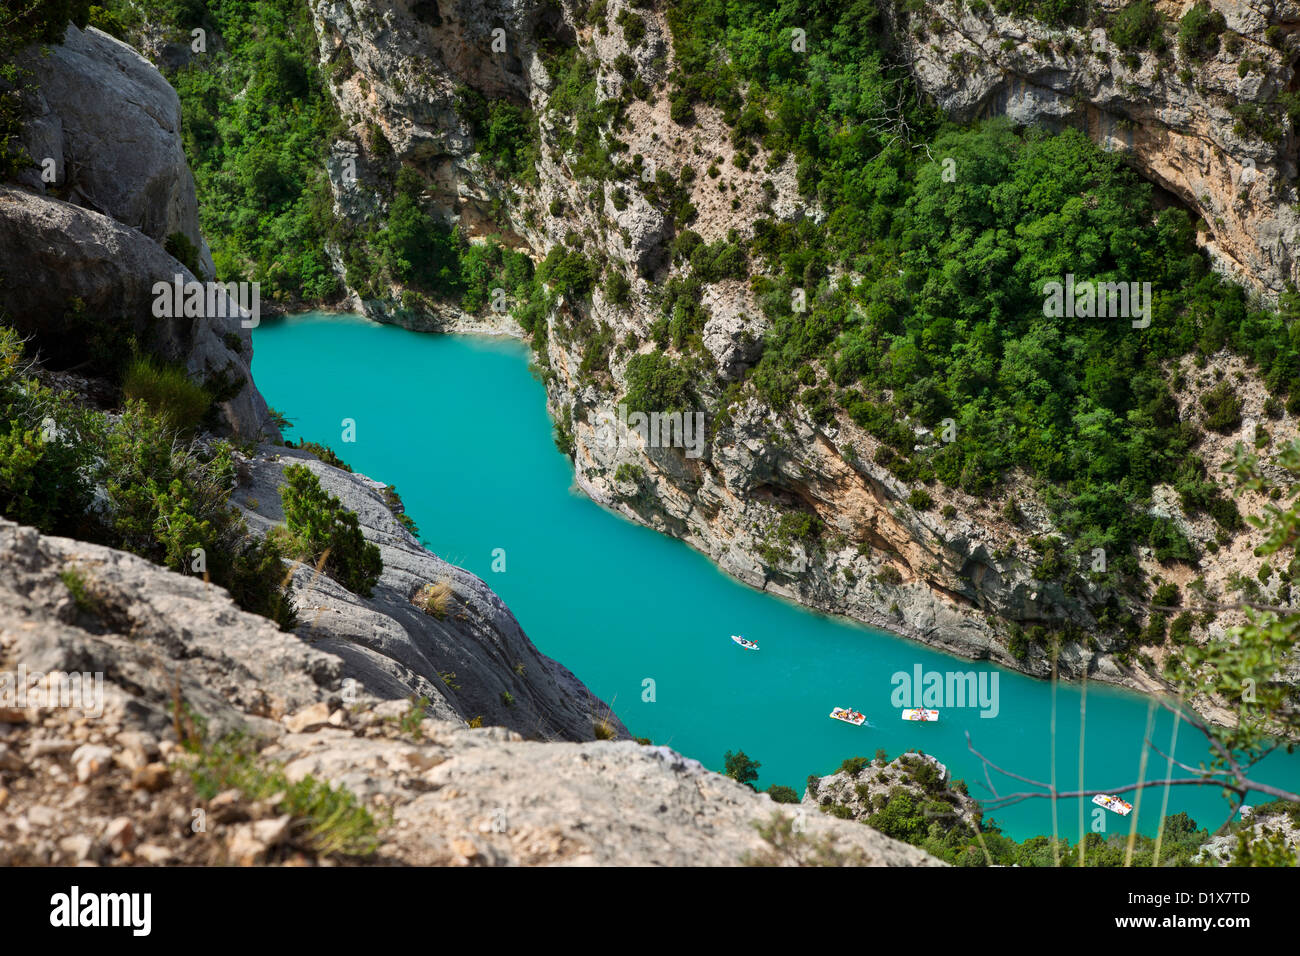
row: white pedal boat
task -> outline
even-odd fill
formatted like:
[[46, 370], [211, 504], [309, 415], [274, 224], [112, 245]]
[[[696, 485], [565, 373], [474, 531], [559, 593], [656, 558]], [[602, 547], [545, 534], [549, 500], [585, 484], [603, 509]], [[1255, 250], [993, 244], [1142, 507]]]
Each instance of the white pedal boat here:
[[1093, 797], [1092, 802], [1097, 805], [1123, 816], [1127, 816], [1133, 809], [1132, 805], [1122, 799], [1106, 794], [1098, 794]]
[[935, 722], [939, 720], [939, 710], [914, 708], [903, 710], [901, 716], [903, 720], [922, 722]]
[[731, 638], [735, 643], [748, 650], [758, 651], [760, 649], [757, 643], [750, 641], [739, 635], [732, 635]]
[[850, 708], [846, 708], [834, 707], [829, 715], [832, 719], [836, 719], [857, 726], [862, 726], [866, 721], [865, 715]]

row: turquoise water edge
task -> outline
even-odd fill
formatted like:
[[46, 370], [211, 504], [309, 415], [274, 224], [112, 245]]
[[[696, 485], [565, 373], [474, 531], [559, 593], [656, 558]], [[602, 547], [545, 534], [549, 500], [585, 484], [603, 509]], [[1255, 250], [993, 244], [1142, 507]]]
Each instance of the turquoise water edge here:
[[[998, 766], [1035, 780], [1052, 780], [1055, 719], [1055, 781], [1062, 791], [1080, 788], [1081, 685], [1051, 683], [948, 656], [889, 633], [815, 613], [733, 581], [684, 544], [614, 515], [573, 490], [572, 463], [555, 449], [542, 385], [528, 370], [528, 350], [518, 341], [415, 333], [350, 316], [311, 314], [263, 323], [254, 333], [254, 376], [267, 401], [293, 421], [289, 436], [327, 444], [356, 470], [396, 486], [430, 550], [482, 577], [508, 604], [536, 646], [574, 671], [637, 734], [721, 770], [725, 751], [742, 750], [761, 763], [759, 786], [782, 783], [801, 793], [807, 775], [832, 773], [846, 757], [919, 749], [942, 760], [978, 800], [991, 800], [981, 762], [968, 750], [967, 741]], [[1148, 720], [1154, 744], [1169, 754], [1173, 717], [1141, 695], [1090, 682], [1087, 688], [1082, 783], [1091, 789], [1116, 787], [1139, 780]], [[997, 680], [997, 716], [981, 717], [979, 707], [946, 708], [938, 724], [908, 724], [891, 703], [895, 673], [911, 674], [921, 672], [975, 672]], [[1215, 828], [1229, 809], [1216, 788], [1162, 787], [1124, 796], [1137, 805], [1138, 831], [1154, 835], [1161, 813], [1188, 812], [1199, 825]], [[1015, 839], [1053, 832], [1052, 802], [1036, 798], [989, 813]], [[1300, 789], [1300, 754], [1278, 754], [1261, 764], [1257, 779]], [[1178, 736], [1177, 759], [1192, 766], [1209, 759], [1202, 738], [1184, 724]], [[1057, 802], [1057, 832], [1078, 839], [1081, 800]], [[869, 719], [861, 729], [827, 718], [832, 706], [853, 706]], [[1145, 780], [1167, 778], [1167, 760], [1147, 748]], [[996, 774], [992, 780], [1002, 794], [1033, 789]], [[1127, 832], [1133, 818], [1104, 815], [1109, 832]], [[728, 639], [742, 633], [762, 647], [750, 653]], [[343, 442], [344, 418], [355, 421], [355, 442]], [[1082, 825], [1091, 830], [1094, 806], [1086, 805]], [[505, 571], [493, 569], [503, 549]]]

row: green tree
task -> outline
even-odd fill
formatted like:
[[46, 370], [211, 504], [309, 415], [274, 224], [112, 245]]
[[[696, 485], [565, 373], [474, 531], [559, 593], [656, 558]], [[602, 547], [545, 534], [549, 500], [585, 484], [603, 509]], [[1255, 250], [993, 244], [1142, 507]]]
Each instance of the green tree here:
[[457, 238], [453, 230], [426, 212], [421, 205], [423, 181], [418, 173], [404, 166], [398, 174], [394, 200], [390, 206], [386, 229], [382, 234], [385, 265], [395, 278], [430, 290], [440, 295], [450, 295], [460, 291], [460, 263]]
[[756, 789], [753, 783], [758, 780], [760, 763], [750, 758], [742, 751], [735, 752], [727, 751], [724, 756], [725, 770], [725, 775], [747, 786], [752, 790]]
[[323, 559], [326, 571], [347, 589], [363, 596], [369, 596], [384, 569], [379, 547], [365, 541], [356, 514], [345, 509], [339, 499], [324, 490], [315, 474], [304, 465], [288, 465], [284, 471], [284, 483], [280, 490], [287, 530], [295, 550], [300, 557], [315, 564]]
[[690, 408], [694, 395], [691, 381], [693, 373], [690, 365], [686, 362], [675, 362], [666, 354], [657, 351], [633, 356], [629, 361], [627, 368], [628, 390], [624, 400], [631, 411], [652, 412], [686, 411]]

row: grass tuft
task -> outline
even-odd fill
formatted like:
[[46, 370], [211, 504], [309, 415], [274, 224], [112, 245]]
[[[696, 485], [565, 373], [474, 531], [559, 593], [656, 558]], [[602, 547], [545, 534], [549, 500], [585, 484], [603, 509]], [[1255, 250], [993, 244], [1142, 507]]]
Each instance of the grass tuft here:
[[442, 620], [446, 617], [450, 601], [454, 594], [452, 586], [448, 581], [442, 580], [437, 582], [424, 585], [412, 599], [412, 603], [428, 614]]

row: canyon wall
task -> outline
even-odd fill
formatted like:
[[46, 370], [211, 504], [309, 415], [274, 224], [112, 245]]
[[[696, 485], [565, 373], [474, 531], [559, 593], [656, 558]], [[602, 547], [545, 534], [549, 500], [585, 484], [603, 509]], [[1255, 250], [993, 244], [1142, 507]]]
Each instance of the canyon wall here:
[[[672, 121], [667, 104], [674, 53], [662, 10], [611, 0], [594, 19], [587, 4], [497, 0], [485, 4], [341, 1], [314, 3], [322, 63], [349, 133], [333, 144], [330, 168], [337, 214], [354, 222], [381, 222], [393, 170], [403, 165], [423, 174], [428, 202], [476, 242], [489, 236], [539, 260], [576, 242], [631, 285], [627, 302], [613, 303], [599, 284], [588, 299], [562, 298], [548, 314], [542, 366], [552, 413], [572, 452], [578, 486], [593, 499], [634, 520], [686, 541], [745, 583], [917, 639], [940, 649], [1047, 677], [1054, 669], [1052, 649], [1035, 644], [1017, 655], [1008, 648], [1014, 629], [1074, 623], [1092, 636], [1060, 646], [1054, 665], [1066, 678], [1082, 675], [1146, 690], [1160, 689], [1161, 649], [1151, 667], [1117, 659], [1093, 612], [1111, 596], [1103, 586], [1038, 579], [1031, 539], [1056, 531], [1028, 478], [1012, 474], [1001, 492], [983, 497], [931, 486], [932, 508], [910, 506], [910, 488], [880, 463], [887, 449], [842, 413], [820, 426], [802, 406], [776, 413], [750, 393], [724, 394], [758, 357], [767, 325], [750, 284], [730, 279], [704, 285], [706, 365], [695, 382], [708, 423], [708, 439], [699, 458], [678, 447], [653, 447], [616, 421], [631, 358], [655, 350], [649, 333], [665, 282], [690, 271], [667, 254], [675, 222], [640, 190], [635, 168], [679, 172], [713, 163], [722, 176], [695, 176], [684, 196], [698, 211], [690, 226], [707, 242], [731, 236], [747, 241], [761, 215], [785, 222], [826, 215], [816, 201], [799, 193], [793, 159], [772, 165], [761, 148], [744, 169], [735, 166], [728, 127], [716, 110], [698, 103], [689, 126]], [[1194, 81], [1183, 84], [1145, 56], [1131, 69], [1100, 31], [1052, 30], [1038, 23], [923, 4], [917, 13], [891, 15], [921, 92], [959, 120], [1004, 113], [1018, 122], [1082, 126], [1109, 148], [1124, 149], [1136, 168], [1207, 220], [1206, 243], [1219, 262], [1267, 292], [1280, 290], [1292, 275], [1292, 133], [1268, 145], [1232, 133], [1227, 101], [1246, 90], [1265, 100], [1292, 83], [1286, 56], [1259, 48], [1259, 71], [1240, 81], [1227, 51], [1196, 66]], [[546, 70], [547, 44], [572, 45], [593, 64], [599, 97], [618, 97], [632, 76], [652, 90], [647, 99], [631, 99], [613, 140], [619, 163], [613, 182], [592, 183], [560, 135], [572, 118], [547, 109], [555, 82]], [[487, 168], [459, 104], [466, 88], [530, 108], [537, 118], [541, 147], [532, 181], [504, 180]], [[352, 298], [369, 316], [420, 330], [522, 332], [508, 315], [467, 316], [452, 304], [407, 308], [397, 287], [380, 296]], [[1208, 568], [1161, 567], [1147, 548], [1138, 555], [1144, 570], [1185, 584], [1199, 573], [1225, 580], [1235, 571], [1252, 574], [1257, 532], [1246, 531]], [[1214, 540], [1214, 524], [1182, 514], [1171, 488], [1157, 488], [1156, 503], [1198, 545]], [[783, 538], [780, 520], [791, 512], [814, 516], [825, 530], [816, 541]], [[1256, 50], [1271, 18], [1229, 9], [1229, 24]], [[613, 25], [626, 10], [643, 18], [644, 34], [634, 43]], [[1229, 613], [1196, 628], [1197, 641], [1218, 638], [1237, 620]], [[593, 366], [586, 352], [599, 334], [613, 343]], [[1297, 425], [1288, 414], [1275, 426], [1280, 438], [1295, 437]], [[1196, 421], [1200, 384], [1179, 404]], [[1259, 416], [1264, 396], [1252, 390], [1244, 414]], [[370, 148], [374, 128], [381, 130], [392, 155]], [[1239, 503], [1248, 514], [1263, 503], [1247, 494]], [[936, 440], [921, 429], [918, 446]], [[1019, 515], [1006, 517], [1011, 496]]]

